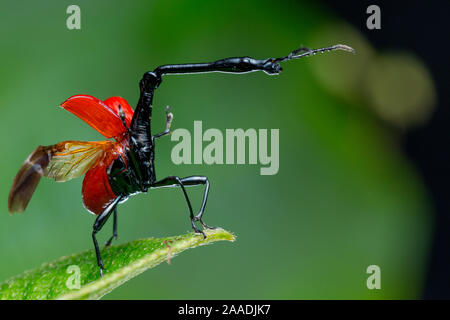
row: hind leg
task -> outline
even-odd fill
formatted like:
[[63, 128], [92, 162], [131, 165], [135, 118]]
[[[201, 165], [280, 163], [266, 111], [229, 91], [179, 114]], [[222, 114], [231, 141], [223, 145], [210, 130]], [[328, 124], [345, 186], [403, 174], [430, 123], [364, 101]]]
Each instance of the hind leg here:
[[97, 262], [98, 265], [100, 269], [100, 276], [103, 276], [103, 272], [104, 266], [101, 256], [100, 250], [98, 244], [98, 242], [96, 238], [96, 234], [100, 231], [108, 219], [113, 211], [115, 211], [115, 209], [121, 197], [119, 195], [114, 201], [114, 202], [109, 205], [96, 219], [93, 226], [92, 237], [96, 254]]
[[109, 240], [105, 242], [105, 247], [109, 247], [111, 244], [113, 239], [117, 239], [118, 236], [117, 231], [117, 205], [114, 209], [113, 214], [113, 234], [109, 239]]

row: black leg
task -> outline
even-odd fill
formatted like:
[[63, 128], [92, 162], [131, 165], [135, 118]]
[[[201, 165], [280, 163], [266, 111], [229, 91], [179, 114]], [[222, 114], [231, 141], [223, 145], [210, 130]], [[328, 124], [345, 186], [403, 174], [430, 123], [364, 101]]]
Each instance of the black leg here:
[[202, 204], [198, 214], [194, 217], [195, 222], [196, 221], [200, 221], [200, 222], [204, 228], [213, 229], [215, 229], [215, 227], [208, 226], [202, 219], [207, 201], [209, 193], [210, 185], [208, 178], [204, 176], [189, 176], [191, 177], [182, 178], [181, 181], [185, 186], [192, 186], [205, 185], [205, 190], [204, 192]]
[[121, 197], [119, 195], [114, 201], [114, 202], [109, 205], [96, 219], [93, 226], [92, 237], [93, 240], [96, 253], [97, 263], [100, 269], [100, 276], [103, 276], [103, 270], [104, 266], [101, 257], [100, 251], [96, 237], [96, 235], [102, 228], [115, 208]]
[[[170, 176], [154, 183], [150, 188], [176, 187], [181, 187], [182, 190], [189, 208], [191, 224], [193, 229], [196, 233], [200, 233], [206, 238], [205, 233], [197, 228], [194, 221], [200, 221], [203, 227], [208, 228], [213, 228], [208, 226], [203, 222], [202, 217], [206, 204], [209, 188], [209, 180], [205, 177], [194, 176], [181, 179], [175, 176]], [[199, 212], [196, 216], [193, 213], [192, 206], [185, 188], [185, 184], [187, 186], [201, 185], [199, 184], [204, 184], [206, 185], [204, 197], [203, 202], [201, 208]]]
[[173, 114], [169, 112], [170, 108], [170, 106], [166, 106], [166, 127], [164, 131], [158, 134], [157, 134], [152, 137], [153, 140], [157, 138], [159, 138], [169, 134], [170, 133], [170, 129], [173, 118]]
[[118, 234], [117, 233], [117, 205], [114, 209], [113, 214], [113, 234], [109, 239], [106, 243], [105, 241], [105, 246], [108, 247], [110, 246], [113, 239], [117, 239]]

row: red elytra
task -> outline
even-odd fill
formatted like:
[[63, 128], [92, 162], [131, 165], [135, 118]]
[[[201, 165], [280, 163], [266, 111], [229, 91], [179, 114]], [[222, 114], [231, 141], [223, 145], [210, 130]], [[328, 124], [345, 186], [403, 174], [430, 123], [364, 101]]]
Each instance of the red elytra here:
[[128, 103], [124, 98], [120, 97], [111, 97], [107, 99], [102, 102], [111, 109], [115, 114], [119, 115], [119, 110], [123, 111], [125, 115], [125, 120], [127, 127], [130, 127], [134, 112], [130, 105]]
[[83, 203], [86, 209], [91, 212], [98, 215], [115, 200], [116, 196], [110, 186], [107, 173], [107, 169], [111, 164], [119, 155], [118, 153], [109, 156], [106, 154], [104, 159], [87, 171], [84, 178], [82, 188], [82, 195]]
[[107, 171], [108, 168], [117, 157], [121, 156], [126, 160], [125, 151], [127, 144], [127, 139], [123, 139], [123, 135], [127, 131], [123, 124], [119, 114], [119, 110], [123, 110], [125, 117], [125, 123], [129, 128], [134, 112], [126, 100], [120, 97], [111, 97], [103, 101], [88, 95], [77, 95], [71, 97], [61, 104], [61, 106], [81, 119], [107, 138], [114, 138], [116, 141], [108, 145], [99, 161], [86, 172], [83, 182], [82, 191], [83, 203], [86, 209], [94, 214], [99, 215], [110, 204], [117, 198], [110, 186]]
[[133, 111], [126, 100], [120, 97], [112, 97], [102, 101], [92, 96], [86, 95], [76, 95], [69, 98], [61, 104], [61, 107], [72, 113], [84, 121], [105, 137], [108, 138], [116, 138], [121, 136], [126, 130], [119, 115], [119, 105], [124, 113], [127, 126], [130, 125], [133, 115]]

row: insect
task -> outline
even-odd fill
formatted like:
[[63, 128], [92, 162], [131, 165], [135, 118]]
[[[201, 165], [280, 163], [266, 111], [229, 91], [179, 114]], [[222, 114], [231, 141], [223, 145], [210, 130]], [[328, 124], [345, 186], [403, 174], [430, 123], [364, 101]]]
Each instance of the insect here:
[[[97, 262], [102, 277], [104, 266], [96, 236], [111, 215], [113, 215], [113, 234], [104, 245], [109, 246], [112, 240], [117, 237], [117, 205], [125, 201], [134, 194], [147, 192], [152, 189], [167, 187], [180, 187], [186, 200], [191, 225], [194, 231], [206, 237], [205, 233], [197, 227], [196, 222], [200, 223], [203, 228], [212, 228], [203, 221], [203, 216], [208, 197], [210, 186], [208, 178], [204, 176], [191, 176], [183, 178], [172, 176], [157, 180], [154, 162], [156, 140], [169, 134], [173, 115], [166, 108], [166, 129], [158, 134], [152, 135], [151, 130], [152, 103], [155, 91], [161, 85], [163, 75], [217, 72], [242, 74], [257, 71], [262, 71], [270, 75], [276, 75], [283, 71], [279, 63], [327, 51], [340, 50], [355, 52], [345, 44], [312, 50], [302, 47], [283, 57], [259, 60], [248, 57], [227, 58], [210, 63], [203, 63], [164, 65], [144, 74], [140, 82], [140, 98], [134, 111], [125, 99], [118, 97], [112, 97], [103, 101], [88, 95], [75, 95], [62, 102], [61, 107], [80, 118], [109, 140], [91, 142], [77, 141], [65, 141], [49, 146], [39, 146], [27, 158], [13, 181], [8, 200], [8, 208], [10, 212], [24, 212], [42, 176], [46, 176], [61, 183], [84, 175], [82, 190], [82, 198], [85, 208], [96, 216], [92, 232], [92, 237], [96, 253]], [[204, 186], [204, 193], [199, 212], [194, 214], [190, 200], [186, 191], [187, 186]]]

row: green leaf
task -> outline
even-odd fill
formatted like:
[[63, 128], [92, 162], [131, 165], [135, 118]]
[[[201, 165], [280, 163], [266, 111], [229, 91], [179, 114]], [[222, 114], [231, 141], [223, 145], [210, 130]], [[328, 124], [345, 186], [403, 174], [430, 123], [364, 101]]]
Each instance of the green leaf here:
[[[222, 229], [204, 230], [208, 238], [204, 239], [202, 235], [191, 233], [178, 236], [163, 238], [152, 238], [137, 240], [124, 244], [105, 248], [101, 251], [105, 267], [104, 276], [100, 279], [94, 250], [90, 250], [69, 256], [63, 257], [53, 262], [44, 264], [38, 268], [14, 277], [0, 284], [0, 299], [98, 299], [130, 279], [166, 260], [170, 263], [172, 257], [185, 250], [221, 240], [235, 241], [234, 235]], [[75, 288], [78, 282], [80, 284], [79, 289]]]

